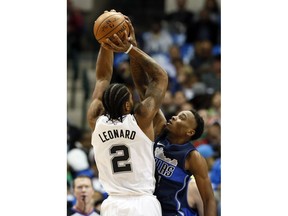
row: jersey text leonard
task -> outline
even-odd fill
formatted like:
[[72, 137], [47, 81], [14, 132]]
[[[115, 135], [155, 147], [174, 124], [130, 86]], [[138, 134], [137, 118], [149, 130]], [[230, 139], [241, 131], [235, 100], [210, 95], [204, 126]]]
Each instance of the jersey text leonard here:
[[104, 142], [105, 142], [112, 139], [116, 138], [120, 138], [120, 137], [132, 140], [134, 140], [136, 133], [135, 131], [126, 130], [118, 129], [119, 130], [115, 129], [113, 130], [103, 131], [101, 135], [100, 133], [99, 136], [103, 143]]

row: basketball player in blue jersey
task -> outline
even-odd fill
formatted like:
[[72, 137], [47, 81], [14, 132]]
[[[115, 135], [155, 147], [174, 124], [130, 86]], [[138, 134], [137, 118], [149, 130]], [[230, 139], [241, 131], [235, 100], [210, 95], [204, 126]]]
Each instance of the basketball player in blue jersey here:
[[[99, 172], [99, 179], [105, 190], [110, 195], [104, 201], [101, 206], [101, 216], [114, 216], [118, 215], [133, 216], [147, 215], [152, 216], [161, 216], [161, 207], [159, 202], [153, 194], [155, 189], [155, 162], [153, 152], [153, 142], [155, 138], [153, 127], [153, 120], [161, 105], [168, 85], [168, 77], [166, 72], [149, 56], [141, 50], [130, 43], [126, 31], [125, 36], [122, 42], [115, 34], [116, 44], [108, 39], [101, 45], [96, 63], [96, 82], [90, 106], [87, 115], [89, 125], [92, 130], [92, 142], [96, 164]], [[151, 79], [144, 97], [141, 103], [134, 109], [134, 113], [132, 116], [133, 106], [132, 94], [126, 86], [121, 84], [110, 84], [112, 74], [113, 58], [113, 52], [124, 52], [129, 55], [130, 59], [134, 59], [147, 73]]]
[[[204, 121], [197, 112], [193, 110], [189, 111], [183, 111], [171, 118], [167, 123], [163, 114], [160, 109], [154, 120], [154, 126], [155, 136], [159, 135], [155, 142], [155, 158], [158, 177], [158, 184], [155, 193], [161, 204], [163, 216], [183, 216], [199, 216], [197, 209], [190, 206], [187, 199], [188, 195], [188, 187], [191, 175], [193, 175], [196, 181], [197, 187], [202, 199], [204, 216], [216, 216], [216, 204], [208, 172], [207, 164], [205, 160], [190, 142], [199, 138], [203, 132], [204, 125]], [[149, 77], [145, 75], [140, 65], [132, 58], [130, 62], [132, 77], [141, 99], [145, 98], [145, 93], [149, 84]], [[129, 39], [135, 46], [137, 45], [133, 28], [129, 21], [130, 35]]]

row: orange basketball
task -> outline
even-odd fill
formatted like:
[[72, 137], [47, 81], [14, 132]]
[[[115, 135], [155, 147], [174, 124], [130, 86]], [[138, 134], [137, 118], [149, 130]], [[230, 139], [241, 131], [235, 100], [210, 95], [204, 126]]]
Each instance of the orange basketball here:
[[120, 13], [116, 12], [108, 12], [104, 13], [98, 17], [94, 24], [93, 31], [95, 37], [98, 42], [101, 43], [107, 38], [109, 38], [112, 42], [113, 40], [113, 35], [116, 34], [118, 35], [120, 39], [124, 39], [124, 33], [125, 29], [127, 33], [129, 36], [129, 28], [125, 21], [125, 17]]

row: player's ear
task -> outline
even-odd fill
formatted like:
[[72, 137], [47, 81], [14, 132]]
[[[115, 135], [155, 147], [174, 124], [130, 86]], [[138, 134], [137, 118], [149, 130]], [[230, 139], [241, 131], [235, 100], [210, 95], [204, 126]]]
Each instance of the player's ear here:
[[125, 112], [130, 112], [132, 107], [131, 108], [131, 103], [130, 105], [129, 101], [126, 101], [124, 105], [124, 108]]
[[195, 130], [193, 129], [189, 129], [186, 134], [191, 137], [195, 134]]

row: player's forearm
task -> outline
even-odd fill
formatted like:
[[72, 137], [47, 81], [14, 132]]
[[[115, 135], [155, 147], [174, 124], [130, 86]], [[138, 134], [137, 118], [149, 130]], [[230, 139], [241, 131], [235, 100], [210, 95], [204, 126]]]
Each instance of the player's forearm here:
[[101, 100], [102, 99], [102, 95], [104, 91], [110, 83], [112, 77], [113, 69], [113, 62], [114, 58], [113, 51], [104, 49], [101, 45], [96, 62], [96, 82], [92, 97], [92, 99], [96, 99], [97, 98]]
[[[133, 58], [130, 58], [130, 67], [131, 75], [137, 91], [139, 95], [141, 101], [144, 100], [146, 91], [148, 87], [149, 82], [149, 78], [146, 73], [142, 68], [140, 64]], [[161, 132], [166, 122], [165, 116], [164, 115], [160, 109], [159, 110], [153, 120], [154, 130], [155, 136], [158, 136]]]
[[[164, 97], [168, 84], [168, 77], [166, 71], [152, 58], [144, 52], [136, 47], [133, 47], [131, 51], [129, 53], [130, 58], [132, 62], [135, 61], [141, 68], [140, 70], [136, 70], [135, 77], [137, 85], [141, 86], [140, 90], [142, 95], [145, 92], [145, 99], [149, 96], [154, 96], [152, 97], [156, 98], [157, 102], [161, 103]], [[147, 76], [144, 75], [145, 71], [149, 77], [149, 81], [148, 82]], [[139, 74], [141, 70], [143, 73]], [[147, 88], [145, 86], [146, 84]]]
[[130, 58], [131, 58], [134, 60], [141, 66], [142, 70], [144, 70], [152, 80], [153, 81], [157, 82], [161, 87], [162, 85], [165, 86], [167, 88], [168, 81], [168, 77], [166, 71], [152, 58], [144, 52], [138, 48], [134, 46], [129, 53]]
[[139, 63], [136, 62], [134, 58], [130, 58], [130, 67], [131, 75], [137, 91], [139, 95], [141, 101], [144, 99], [146, 90], [149, 82], [148, 77], [144, 70], [142, 68]]
[[113, 64], [114, 56], [113, 51], [109, 50], [106, 49], [101, 46], [99, 51], [96, 63], [96, 80], [107, 80], [109, 83], [111, 80], [113, 69]]

